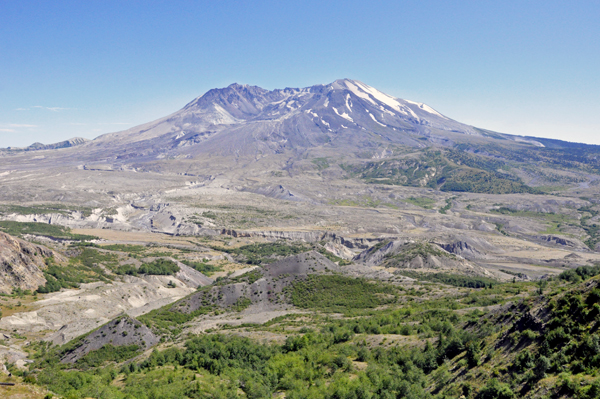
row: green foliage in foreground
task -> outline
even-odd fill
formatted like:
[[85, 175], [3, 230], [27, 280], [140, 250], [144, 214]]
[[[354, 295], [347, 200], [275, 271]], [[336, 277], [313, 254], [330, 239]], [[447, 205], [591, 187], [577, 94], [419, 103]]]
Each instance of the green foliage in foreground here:
[[561, 273], [557, 278], [573, 283], [578, 283], [589, 278], [596, 276], [600, 274], [600, 264], [595, 266], [581, 266], [574, 269], [568, 270]]
[[374, 308], [386, 304], [395, 302], [397, 298], [398, 288], [385, 284], [367, 281], [361, 278], [352, 278], [336, 275], [309, 275], [306, 280], [297, 282], [292, 286], [290, 294], [292, 303], [299, 308], [323, 310], [337, 312], [342, 312], [354, 309]]
[[36, 235], [66, 240], [83, 241], [97, 239], [98, 237], [87, 235], [72, 234], [68, 228], [61, 226], [44, 223], [28, 222], [0, 221], [0, 230], [8, 234], [19, 237], [27, 234]]
[[[285, 392], [287, 398], [392, 398], [401, 397], [428, 398], [432, 396], [424, 390], [428, 375], [442, 364], [446, 358], [452, 358], [464, 350], [466, 346], [480, 342], [483, 336], [456, 329], [449, 324], [448, 329], [441, 333], [442, 341], [436, 346], [428, 344], [425, 348], [370, 347], [352, 342], [353, 332], [334, 326], [317, 333], [290, 336], [283, 345], [260, 344], [247, 338], [222, 335], [202, 335], [187, 341], [184, 348], [173, 347], [160, 352], [155, 351], [145, 360], [124, 365], [119, 369], [109, 368], [86, 371], [61, 371], [48, 367], [37, 374], [37, 381], [58, 394], [69, 397], [144, 398], [267, 398], [278, 392]], [[353, 363], [354, 360], [368, 364], [366, 369], [358, 370]], [[120, 385], [112, 384], [119, 374], [124, 375]], [[167, 391], [163, 390], [164, 385], [171, 388]]]
[[[577, 374], [597, 375], [600, 370], [600, 333], [598, 329], [600, 322], [600, 290], [597, 278], [589, 284], [585, 283], [563, 294], [557, 294], [551, 299], [548, 309], [550, 311], [549, 320], [544, 326], [530, 324], [530, 330], [523, 331], [520, 336], [513, 334], [513, 340], [520, 349], [513, 364], [513, 369], [518, 381], [533, 383], [552, 374], [562, 376], [559, 386], [562, 393], [567, 397], [600, 398], [600, 379], [590, 386], [582, 381], [577, 382]], [[596, 390], [594, 394], [588, 396], [590, 390]]]
[[136, 276], [139, 274], [156, 275], [174, 275], [180, 271], [180, 267], [176, 263], [171, 260], [165, 259], [156, 259], [149, 263], [144, 263], [138, 268], [130, 265], [126, 265], [120, 266], [114, 270], [116, 274], [124, 275], [124, 274]]
[[484, 277], [459, 275], [443, 273], [422, 273], [406, 270], [401, 270], [397, 273], [405, 276], [419, 280], [429, 281], [446, 284], [458, 287], [481, 288], [491, 287], [498, 283], [496, 280]]
[[[464, 397], [468, 399], [551, 398], [598, 398], [600, 394], [600, 289], [597, 276], [577, 286], [567, 285], [559, 279], [550, 282], [550, 292], [545, 298], [536, 293], [520, 302], [516, 301], [503, 313], [476, 310], [455, 312], [461, 305], [452, 297], [404, 302], [401, 308], [380, 308], [350, 317], [336, 317], [302, 314], [278, 319], [261, 326], [243, 326], [259, 336], [261, 330], [277, 332], [279, 327], [289, 322], [284, 343], [262, 343], [235, 335], [204, 334], [187, 340], [184, 346], [174, 345], [145, 357], [116, 365], [110, 365], [109, 347], [89, 356], [91, 361], [76, 363], [73, 369], [38, 363], [32, 365], [29, 377], [60, 395], [69, 398], [93, 397], [98, 398], [269, 398], [273, 397], [330, 399], [347, 398], [400, 398], [435, 399]], [[528, 287], [527, 283], [502, 284], [490, 290], [461, 289], [467, 298], [488, 290], [498, 297]], [[111, 358], [118, 363], [135, 353], [123, 347], [124, 355]], [[404, 336], [390, 346], [385, 341], [394, 334]], [[544, 323], [532, 320], [530, 311], [544, 316]]]

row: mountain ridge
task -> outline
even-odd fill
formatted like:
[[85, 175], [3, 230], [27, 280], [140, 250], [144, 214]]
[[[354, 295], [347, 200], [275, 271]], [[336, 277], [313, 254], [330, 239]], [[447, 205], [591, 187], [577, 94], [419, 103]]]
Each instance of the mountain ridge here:
[[[329, 143], [335, 147], [337, 136], [352, 140], [373, 140], [364, 136], [370, 134], [378, 135], [385, 141], [416, 147], [423, 146], [409, 134], [423, 136], [443, 132], [461, 133], [481, 137], [481, 132], [472, 127], [455, 121], [441, 114], [426, 104], [394, 98], [361, 82], [348, 79], [340, 79], [326, 85], [317, 85], [309, 87], [268, 90], [256, 86], [233, 84], [221, 89], [212, 89], [188, 103], [180, 110], [163, 118], [119, 132], [106, 134], [94, 139], [90, 145], [96, 145], [117, 140], [126, 143], [142, 142], [154, 140], [152, 144], [167, 147], [187, 147], [210, 141], [207, 151], [221, 153], [250, 152], [248, 145], [257, 152], [268, 152], [277, 153], [287, 149], [309, 148]], [[225, 143], [213, 143], [220, 134], [235, 148], [228, 149]], [[244, 144], [236, 146], [235, 139], [239, 139]], [[201, 149], [194, 152], [205, 152]]]

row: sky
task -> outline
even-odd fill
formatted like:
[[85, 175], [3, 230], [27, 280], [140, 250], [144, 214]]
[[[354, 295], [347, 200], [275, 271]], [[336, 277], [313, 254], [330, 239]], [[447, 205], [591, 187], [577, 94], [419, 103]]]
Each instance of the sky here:
[[423, 102], [456, 121], [504, 133], [600, 144], [600, 1], [426, 1], [261, 1], [152, 1], [94, 1], [21, 1], [0, 0], [0, 147], [27, 146], [35, 142], [52, 143], [75, 137], [94, 138], [101, 134], [123, 130], [168, 115], [212, 88], [229, 86], [233, 82], [255, 85], [268, 89], [326, 84], [341, 78], [356, 79], [396, 97]]

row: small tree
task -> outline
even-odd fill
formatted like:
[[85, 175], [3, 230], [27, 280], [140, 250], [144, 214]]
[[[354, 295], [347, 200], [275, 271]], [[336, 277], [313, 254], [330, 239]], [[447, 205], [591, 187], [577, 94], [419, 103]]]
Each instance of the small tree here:
[[546, 371], [550, 370], [551, 364], [551, 360], [544, 356], [539, 356], [535, 361], [535, 366], [534, 371], [536, 379], [541, 379], [545, 377], [546, 375]]
[[484, 399], [514, 399], [515, 395], [514, 393], [507, 384], [500, 383], [497, 379], [493, 378], [480, 390], [479, 394], [479, 398]]

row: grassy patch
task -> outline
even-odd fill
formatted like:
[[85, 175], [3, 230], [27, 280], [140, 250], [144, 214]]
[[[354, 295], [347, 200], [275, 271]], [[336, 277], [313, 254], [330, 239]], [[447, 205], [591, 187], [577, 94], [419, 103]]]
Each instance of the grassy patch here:
[[100, 246], [100, 248], [112, 251], [128, 253], [131, 256], [136, 257], [140, 256], [149, 249], [148, 247], [141, 245], [117, 244], [111, 244], [105, 245]]
[[60, 239], [79, 241], [83, 241], [97, 239], [98, 237], [87, 235], [72, 234], [69, 228], [61, 226], [44, 223], [28, 222], [0, 221], [0, 230], [6, 233], [14, 236], [21, 237], [26, 234], [42, 236]]
[[439, 209], [439, 213], [444, 214], [445, 214], [450, 210], [452, 206], [452, 201], [457, 197], [451, 197], [453, 198], [446, 199], [446, 205]]
[[224, 269], [220, 266], [212, 265], [208, 263], [202, 262], [197, 262], [186, 260], [181, 260], [181, 262], [190, 267], [200, 272], [209, 277], [215, 273], [215, 272], [219, 272], [223, 270]]
[[263, 273], [260, 268], [256, 268], [241, 275], [234, 277], [220, 277], [215, 281], [216, 285], [225, 285], [243, 282], [245, 282], [248, 284], [252, 284], [258, 280], [263, 277]]
[[484, 288], [491, 287], [499, 283], [498, 281], [488, 278], [476, 276], [469, 276], [441, 273], [421, 273], [407, 270], [398, 271], [399, 274], [419, 280], [429, 281], [446, 284], [458, 287], [479, 288]]
[[494, 194], [526, 193], [537, 194], [542, 193], [538, 189], [527, 186], [518, 179], [498, 172], [490, 172], [474, 169], [463, 169], [454, 172], [438, 181], [442, 183], [440, 191], [483, 193]]
[[115, 267], [118, 263], [118, 256], [114, 254], [99, 251], [90, 247], [83, 247], [78, 255], [70, 259], [70, 264], [74, 265], [76, 264], [80, 264], [90, 268], [102, 264], [108, 267]]
[[290, 297], [293, 304], [301, 308], [323, 310], [337, 312], [343, 312], [352, 309], [374, 308], [386, 304], [395, 302], [396, 289], [391, 286], [379, 283], [371, 282], [358, 278], [357, 279], [335, 275], [310, 275], [306, 280], [295, 283], [292, 288]]
[[176, 335], [180, 333], [183, 324], [199, 316], [213, 312], [216, 308], [216, 306], [204, 306], [190, 313], [185, 313], [172, 309], [173, 305], [168, 305], [168, 306], [154, 310], [144, 315], [138, 317], [138, 320], [154, 330], [164, 334], [172, 334]]
[[48, 204], [46, 205], [33, 205], [29, 206], [9, 205], [0, 207], [0, 211], [4, 213], [11, 214], [29, 215], [52, 214], [70, 215], [74, 211], [78, 211], [82, 213], [84, 217], [91, 216], [91, 208], [76, 206], [69, 206], [58, 204]]
[[100, 366], [108, 362], [115, 362], [119, 363], [134, 357], [139, 354], [141, 348], [137, 345], [119, 346], [115, 346], [108, 344], [103, 346], [99, 349], [88, 353], [76, 362], [76, 367], [84, 369]]
[[245, 245], [237, 248], [213, 247], [213, 249], [231, 254], [235, 256], [236, 260], [247, 264], [256, 265], [267, 263], [270, 263], [280, 258], [299, 254], [305, 252], [310, 251], [313, 247], [303, 244], [299, 244], [283, 242], [276, 242], [274, 243], [266, 243]]
[[327, 158], [315, 158], [310, 161], [315, 165], [315, 166], [318, 171], [321, 171], [330, 167], [330, 165]]
[[592, 206], [585, 206], [578, 209], [578, 211], [583, 212], [580, 222], [581, 227], [585, 230], [588, 235], [588, 237], [585, 242], [587, 246], [591, 249], [595, 249], [596, 244], [600, 243], [600, 226], [596, 223], [589, 224], [589, 220], [596, 216], [600, 213], [597, 209]]
[[450, 149], [442, 150], [432, 150], [426, 151], [416, 156], [380, 161], [376, 161], [353, 165], [343, 165], [344, 170], [351, 176], [360, 178], [369, 183], [438, 188], [442, 191], [467, 192], [496, 194], [517, 193], [540, 193], [538, 189], [527, 186], [514, 175], [505, 172], [511, 170], [504, 162], [493, 158]]
[[406, 199], [403, 201], [417, 206], [426, 209], [432, 209], [434, 204], [436, 203], [436, 200], [430, 198], [424, 197], [411, 197]]
[[338, 199], [330, 200], [328, 204], [340, 206], [365, 207], [374, 208], [382, 204], [380, 200], [376, 200], [369, 196], [363, 197], [358, 197], [354, 199]]

